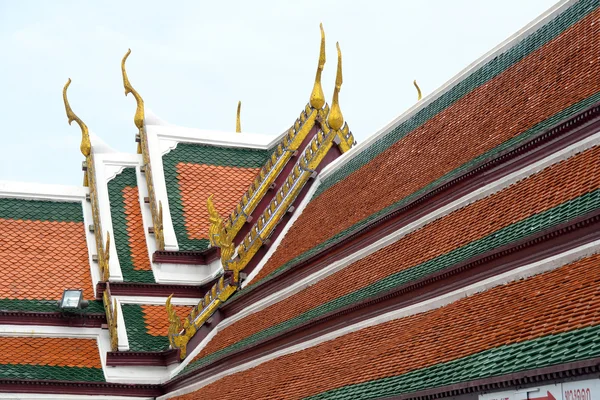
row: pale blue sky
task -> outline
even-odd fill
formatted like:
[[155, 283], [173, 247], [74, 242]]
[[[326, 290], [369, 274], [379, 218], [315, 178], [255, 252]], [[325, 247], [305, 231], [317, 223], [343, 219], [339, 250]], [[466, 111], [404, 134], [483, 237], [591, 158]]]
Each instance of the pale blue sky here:
[[340, 41], [344, 62], [344, 82], [340, 96], [341, 109], [358, 141], [369, 136], [413, 104], [417, 96], [411, 80], [416, 79], [426, 95], [554, 4], [555, 0], [453, 0], [405, 1], [397, 0], [345, 1], [341, 0], [265, 1], [63, 1], [0, 0], [0, 110], [1, 122], [0, 180], [8, 180], [81, 185], [80, 128], [68, 125], [62, 101], [62, 87], [69, 76], [73, 81], [68, 93], [72, 108], [96, 134], [117, 150], [135, 152], [133, 116], [136, 104], [131, 96], [124, 97], [119, 62], [129, 46], [133, 52], [128, 61], [129, 78], [154, 113], [173, 124], [204, 129], [234, 130], [237, 101], [242, 100], [242, 129], [247, 132], [280, 133], [289, 128], [307, 102], [314, 78], [319, 46], [319, 22], [323, 22], [327, 38], [327, 62], [322, 82], [329, 102], [335, 74], [335, 42]]

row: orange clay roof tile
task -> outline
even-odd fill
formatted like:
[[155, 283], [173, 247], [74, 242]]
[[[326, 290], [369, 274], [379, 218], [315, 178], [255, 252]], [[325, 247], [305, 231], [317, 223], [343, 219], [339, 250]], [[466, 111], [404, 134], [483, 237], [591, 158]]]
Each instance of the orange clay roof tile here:
[[11, 364], [15, 365], [20, 364], [75, 367], [102, 368], [96, 339], [68, 338], [28, 337], [0, 337], [0, 364]]
[[[142, 305], [142, 311], [144, 315], [145, 326], [148, 334], [154, 336], [166, 336], [168, 332], [169, 322], [165, 305]], [[182, 321], [189, 315], [193, 307], [194, 306], [173, 306], [175, 312]]]
[[152, 271], [151, 267], [143, 224], [139, 199], [139, 192], [137, 187], [126, 186], [123, 190], [123, 196], [127, 225], [127, 230], [129, 238], [129, 243], [132, 261], [134, 266], [134, 270], [143, 270]]
[[85, 299], [94, 299], [88, 256], [88, 252], [83, 223], [77, 222], [34, 221], [0, 219], [0, 230], [2, 237], [0, 244], [0, 265], [3, 269], [3, 275], [0, 281], [0, 298], [15, 299], [59, 299], [64, 289], [70, 288], [83, 289]]
[[[571, 106], [596, 94], [598, 87], [590, 84], [600, 73], [600, 64], [597, 59], [599, 48], [597, 30], [600, 9], [596, 9], [564, 32], [487, 82], [471, 91], [417, 128], [402, 137], [373, 159], [344, 176], [333, 179], [330, 187], [312, 200], [291, 228], [272, 257], [253, 281], [257, 282], [290, 261], [375, 213], [405, 198], [478, 156], [523, 133]], [[364, 157], [361, 152], [355, 158]]]
[[[245, 398], [276, 398], [297, 399], [335, 388], [402, 374], [464, 357], [504, 345], [520, 343], [547, 335], [557, 334], [600, 324], [600, 287], [596, 282], [600, 269], [600, 255], [595, 255], [567, 266], [526, 279], [504, 285], [464, 298], [440, 308], [362, 329], [312, 347], [265, 362], [253, 368], [227, 376], [195, 392], [175, 398], [181, 400], [217, 397], [222, 400]], [[553, 354], [545, 354], [546, 359]], [[563, 311], [569, 306], [569, 312]]]
[[208, 235], [209, 222], [206, 201], [210, 195], [214, 195], [213, 199], [216, 208], [223, 218], [229, 215], [236, 206], [258, 172], [260, 168], [244, 168], [224, 166], [204, 165], [188, 163], [178, 163], [177, 168], [179, 185], [183, 207], [186, 230], [190, 239], [206, 239]]

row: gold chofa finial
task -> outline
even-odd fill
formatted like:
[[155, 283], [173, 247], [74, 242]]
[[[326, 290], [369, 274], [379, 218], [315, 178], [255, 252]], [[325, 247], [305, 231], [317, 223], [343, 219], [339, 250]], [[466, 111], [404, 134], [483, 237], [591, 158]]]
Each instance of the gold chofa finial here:
[[340, 48], [339, 43], [336, 43], [337, 50], [338, 56], [338, 61], [336, 77], [332, 103], [331, 110], [329, 114], [328, 121], [330, 127], [335, 130], [339, 130], [342, 126], [344, 121], [342, 113], [339, 104], [339, 93], [343, 82], [342, 71], [342, 56]]
[[241, 110], [241, 101], [239, 101], [238, 104], [237, 108], [236, 125], [236, 133], [241, 133], [241, 120], [240, 116]]
[[419, 102], [422, 98], [422, 93], [420, 87], [418, 85], [416, 80], [414, 80], [413, 83], [416, 89], [417, 89], [418, 95], [418, 100]]
[[73, 112], [68, 101], [67, 94], [67, 90], [72, 80], [69, 78], [63, 89], [63, 97], [66, 113], [68, 120], [69, 126], [74, 120], [80, 126], [82, 134], [82, 139], [80, 147], [82, 154], [86, 157], [90, 156], [91, 150], [91, 145], [88, 128], [84, 122]]
[[321, 75], [326, 61], [325, 48], [325, 36], [322, 23], [320, 24], [321, 38], [320, 51], [318, 67], [317, 69], [314, 86], [310, 98], [310, 105], [316, 109], [320, 109], [324, 106], [325, 102], [325, 98], [321, 83]]
[[121, 65], [123, 81], [126, 96], [130, 93], [133, 95], [137, 103], [137, 107], [136, 112], [134, 118], [134, 122], [137, 128], [141, 130], [143, 128], [144, 118], [144, 101], [136, 90], [132, 87], [127, 75], [126, 71], [125, 66], [126, 61], [131, 52], [129, 48], [122, 60]]

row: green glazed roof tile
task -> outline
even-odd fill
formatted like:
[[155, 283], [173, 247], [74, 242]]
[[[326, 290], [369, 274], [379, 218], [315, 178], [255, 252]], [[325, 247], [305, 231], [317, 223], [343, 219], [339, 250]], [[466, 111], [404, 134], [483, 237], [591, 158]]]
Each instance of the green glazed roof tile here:
[[[495, 348], [444, 363], [437, 364], [429, 367], [412, 371], [401, 375], [345, 386], [308, 397], [313, 400], [340, 399], [375, 399], [400, 395], [433, 388], [461, 383], [483, 378], [498, 376], [521, 371], [582, 360], [600, 356], [600, 344], [597, 340], [600, 336], [600, 325], [543, 337], [532, 340]], [[585, 351], [566, 351], [565, 346], [576, 344], [579, 349], [585, 348]]]
[[72, 367], [60, 366], [38, 365], [4, 364], [0, 364], [0, 379], [17, 379], [40, 380], [67, 381], [78, 381], [101, 382], [105, 382], [103, 371], [101, 368]]
[[68, 222], [83, 222], [83, 211], [81, 202], [62, 202], [52, 201], [30, 200], [7, 198], [0, 198], [0, 219], [25, 220], [45, 221]]
[[144, 314], [141, 305], [135, 304], [122, 304], [122, 310], [126, 328], [130, 351], [161, 351], [169, 349], [169, 341], [167, 336], [153, 336], [148, 333], [145, 323]]
[[193, 369], [211, 362], [216, 358], [257, 342], [341, 308], [348, 306], [406, 284], [410, 282], [449, 268], [476, 255], [486, 252], [531, 235], [589, 212], [600, 207], [600, 189], [576, 198], [544, 212], [539, 213], [501, 229], [485, 237], [443, 255], [396, 273], [358, 290], [320, 305], [298, 316], [263, 330], [189, 364], [186, 369]]
[[191, 251], [201, 251], [208, 248], [209, 242], [205, 239], [190, 239], [187, 233], [179, 185], [177, 167], [178, 163], [187, 163], [248, 168], [259, 168], [263, 166], [271, 154], [271, 150], [263, 150], [240, 148], [230, 148], [184, 143], [179, 143], [176, 148], [163, 156], [163, 166], [171, 217], [180, 250]]
[[129, 243], [129, 236], [127, 228], [127, 224], [123, 191], [124, 187], [137, 187], [137, 181], [135, 168], [130, 167], [125, 169], [107, 184], [108, 188], [112, 220], [114, 241], [124, 281], [128, 282], [155, 283], [153, 272], [148, 270], [135, 270], [132, 257], [131, 249]]

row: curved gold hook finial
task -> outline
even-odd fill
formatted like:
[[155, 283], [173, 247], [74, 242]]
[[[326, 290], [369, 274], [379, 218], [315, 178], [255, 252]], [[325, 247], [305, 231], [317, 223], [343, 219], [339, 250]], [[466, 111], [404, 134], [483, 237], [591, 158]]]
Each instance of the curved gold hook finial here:
[[74, 120], [80, 126], [82, 134], [82, 139], [80, 147], [82, 154], [86, 157], [90, 156], [91, 150], [91, 145], [88, 128], [84, 122], [74, 113], [70, 106], [67, 96], [67, 90], [72, 80], [69, 78], [63, 89], [63, 97], [66, 113], [68, 120], [69, 126]]
[[416, 89], [417, 89], [418, 96], [418, 100], [419, 102], [422, 98], [422, 93], [420, 87], [418, 85], [416, 80], [414, 80], [413, 83]]
[[320, 109], [324, 106], [325, 102], [325, 98], [321, 83], [321, 75], [326, 61], [325, 48], [325, 35], [322, 23], [320, 24], [321, 38], [319, 61], [314, 84], [312, 92], [310, 98], [310, 105], [316, 109]]
[[236, 133], [241, 133], [241, 120], [240, 116], [241, 112], [241, 101], [238, 101], [237, 111], [236, 122]]
[[121, 65], [123, 81], [126, 96], [130, 93], [133, 95], [137, 103], [137, 107], [136, 112], [134, 118], [134, 122], [137, 128], [141, 130], [143, 128], [144, 118], [144, 102], [142, 98], [136, 90], [132, 87], [127, 75], [126, 71], [125, 66], [126, 61], [131, 52], [129, 48], [122, 60]]
[[339, 94], [343, 82], [342, 71], [342, 56], [340, 48], [339, 43], [336, 43], [337, 50], [338, 56], [338, 61], [336, 77], [332, 103], [331, 110], [329, 114], [328, 121], [330, 127], [335, 130], [339, 130], [342, 126], [344, 121], [342, 113], [339, 104]]

